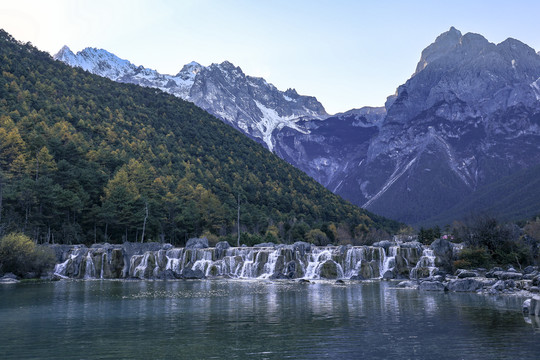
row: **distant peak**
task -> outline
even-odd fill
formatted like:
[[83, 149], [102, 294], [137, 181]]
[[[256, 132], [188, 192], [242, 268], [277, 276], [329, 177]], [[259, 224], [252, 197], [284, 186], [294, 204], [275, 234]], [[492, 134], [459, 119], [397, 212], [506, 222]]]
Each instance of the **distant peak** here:
[[66, 45], [64, 45], [53, 57], [53, 58], [58, 60], [59, 59], [65, 58], [67, 56], [72, 56], [74, 55], [70, 48]]
[[183, 66], [181, 70], [176, 76], [179, 76], [183, 78], [187, 76], [187, 77], [192, 78], [204, 68], [203, 66], [198, 63], [194, 61], [191, 61], [191, 62]]
[[461, 32], [458, 30], [453, 26], [451, 26], [447, 33], [453, 34], [457, 34], [457, 35], [461, 36]]
[[299, 95], [296, 90], [292, 88], [288, 88], [285, 92], [285, 95], [289, 97], [294, 99], [299, 97]]
[[454, 27], [452, 25], [448, 31], [441, 34], [436, 38], [435, 42], [430, 45], [425, 49], [422, 52], [421, 58], [417, 66], [415, 74], [418, 73], [426, 67], [431, 62], [447, 53], [457, 46], [460, 42], [462, 37], [462, 33]]

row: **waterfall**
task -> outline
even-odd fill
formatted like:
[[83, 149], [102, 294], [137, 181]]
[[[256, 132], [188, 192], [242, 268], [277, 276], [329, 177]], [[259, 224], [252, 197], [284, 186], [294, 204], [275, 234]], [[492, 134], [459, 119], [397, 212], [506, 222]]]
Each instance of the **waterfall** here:
[[[73, 247], [63, 253], [54, 271], [59, 277], [90, 278], [120, 278], [127, 277], [143, 279], [181, 278], [185, 276], [226, 277], [244, 279], [270, 279], [274, 278], [293, 279], [374, 279], [383, 277], [386, 273], [390, 277], [408, 275], [410, 270], [412, 276], [424, 276], [424, 272], [434, 273], [434, 254], [428, 250], [424, 250], [420, 258], [421, 247], [392, 245], [386, 248], [375, 246], [331, 246], [319, 247], [303, 243], [291, 245], [278, 245], [274, 247], [232, 247], [218, 251], [214, 248], [197, 249], [189, 248], [173, 248], [169, 245], [157, 244], [136, 244], [128, 243], [123, 245], [113, 245], [95, 246], [89, 249], [83, 246]], [[417, 265], [411, 270], [409, 264]]]
[[87, 253], [85, 267], [84, 279], [92, 279], [96, 277], [96, 271], [91, 252], [89, 250]]
[[433, 276], [438, 269], [435, 265], [435, 257], [432, 249], [424, 249], [420, 258], [418, 262], [415, 267], [411, 269], [411, 273], [410, 278], [415, 279]]
[[396, 262], [395, 260], [399, 246], [390, 246], [389, 249], [389, 253], [386, 257], [386, 253], [381, 259], [380, 272], [380, 276], [385, 277], [386, 272], [393, 272]]

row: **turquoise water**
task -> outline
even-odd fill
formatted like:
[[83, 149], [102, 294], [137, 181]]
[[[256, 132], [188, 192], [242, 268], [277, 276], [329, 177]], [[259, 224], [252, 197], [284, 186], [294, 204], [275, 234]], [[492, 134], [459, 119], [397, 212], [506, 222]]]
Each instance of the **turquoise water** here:
[[393, 283], [381, 282], [345, 284], [321, 283], [306, 284], [285, 282], [216, 280], [199, 281], [70, 281], [49, 283], [0, 285], [0, 359], [282, 359], [286, 358], [303, 359], [386, 359], [540, 359], [540, 334], [524, 321], [520, 311], [521, 299], [505, 297], [494, 298], [471, 294], [455, 294], [431, 293], [395, 288]]

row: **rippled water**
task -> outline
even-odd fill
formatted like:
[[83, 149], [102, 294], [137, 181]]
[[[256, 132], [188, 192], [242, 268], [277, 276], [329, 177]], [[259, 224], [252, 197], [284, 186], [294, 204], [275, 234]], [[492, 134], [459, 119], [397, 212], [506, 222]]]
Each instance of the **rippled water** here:
[[160, 359], [214, 359], [234, 358], [275, 359], [290, 358], [375, 359], [379, 358], [426, 359], [536, 359], [540, 357], [540, 334], [524, 321], [520, 311], [521, 299], [502, 297], [496, 298], [470, 294], [446, 294], [394, 288], [392, 283], [383, 282], [338, 284], [320, 282], [309, 284], [283, 282], [215, 280], [211, 281], [72, 281], [36, 284], [0, 285], [0, 359], [108, 359], [131, 358]]

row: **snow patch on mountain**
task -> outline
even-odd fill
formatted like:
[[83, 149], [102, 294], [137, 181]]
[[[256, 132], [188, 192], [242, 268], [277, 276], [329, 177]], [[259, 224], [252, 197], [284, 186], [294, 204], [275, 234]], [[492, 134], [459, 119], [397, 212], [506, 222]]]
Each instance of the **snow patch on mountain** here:
[[531, 86], [534, 90], [536, 97], [536, 99], [540, 101], [540, 79], [539, 77], [536, 81], [531, 84]]
[[280, 129], [287, 126], [296, 130], [304, 134], [308, 134], [309, 131], [302, 129], [296, 125], [296, 121], [298, 121], [299, 117], [294, 115], [288, 116], [280, 116], [275, 109], [268, 108], [259, 102], [255, 100], [255, 103], [263, 115], [260, 122], [259, 121], [256, 125], [259, 130], [263, 135], [262, 139], [268, 147], [270, 151], [273, 151], [274, 145], [272, 137], [272, 134], [275, 129]]

